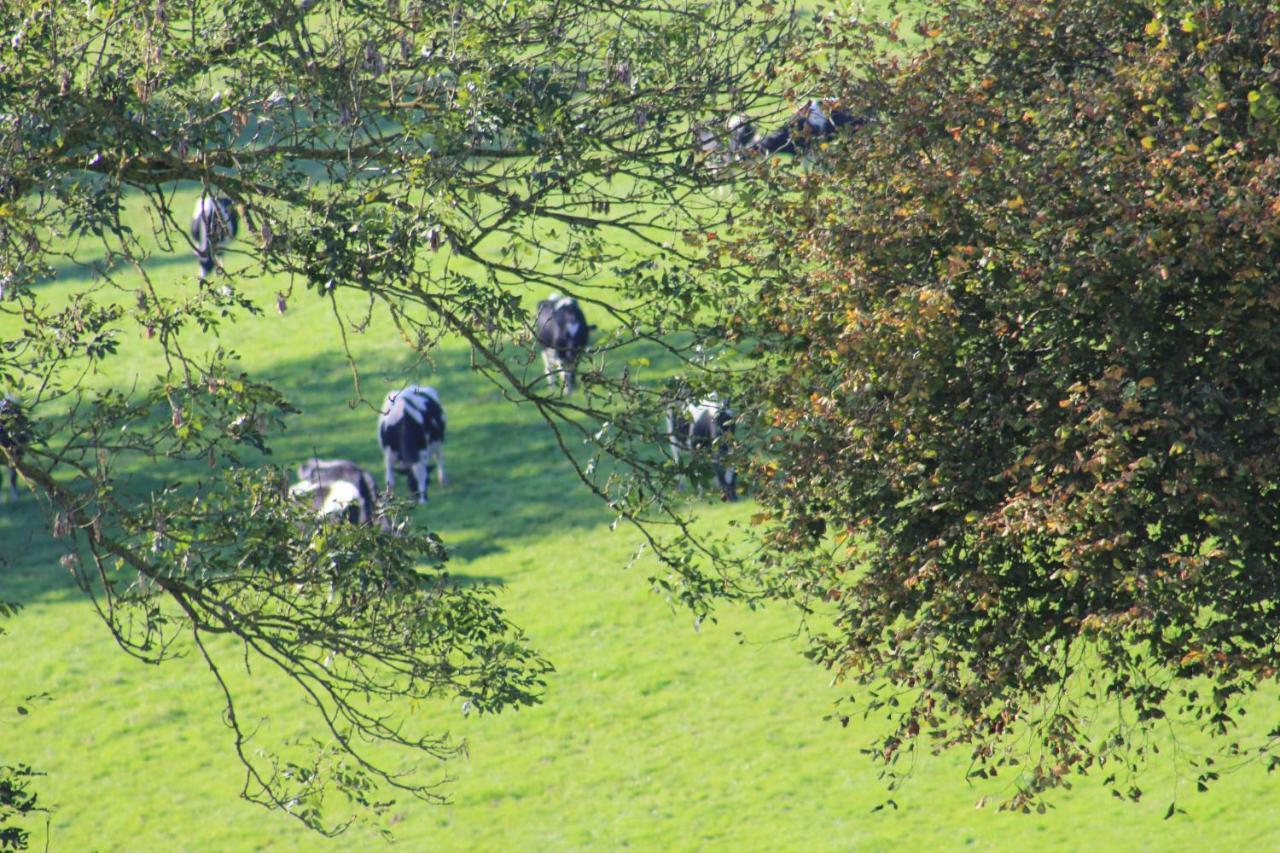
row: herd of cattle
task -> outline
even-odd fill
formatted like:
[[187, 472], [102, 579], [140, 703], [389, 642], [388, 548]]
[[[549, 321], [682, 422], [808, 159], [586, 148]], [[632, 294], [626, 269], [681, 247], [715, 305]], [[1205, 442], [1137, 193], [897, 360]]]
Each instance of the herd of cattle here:
[[[443, 406], [435, 388], [414, 385], [386, 394], [376, 425], [385, 467], [385, 491], [390, 496], [397, 472], [407, 478], [410, 492], [420, 504], [427, 501], [430, 469], [434, 461], [440, 485], [447, 484], [443, 458], [446, 424]], [[713, 167], [750, 155], [799, 154], [843, 128], [855, 130], [870, 120], [849, 112], [832, 100], [812, 100], [788, 118], [781, 126], [762, 135], [746, 115], [731, 116], [723, 136], [702, 125], [693, 130], [700, 152]], [[377, 492], [372, 474], [349, 460], [322, 460], [317, 458], [300, 465], [292, 494], [310, 500], [318, 515], [346, 519], [355, 523], [387, 523], [376, 513]], [[723, 499], [735, 501], [737, 493], [734, 470], [724, 462], [726, 438], [733, 430], [733, 412], [714, 396], [667, 410], [665, 429], [672, 458], [678, 464], [692, 453], [708, 456]], [[588, 345], [592, 327], [575, 298], [554, 294], [537, 305], [533, 331], [541, 351], [548, 383], [568, 395], [574, 391], [577, 361]], [[220, 251], [238, 235], [239, 215], [233, 199], [205, 195], [195, 204], [189, 232], [203, 280], [218, 268]], [[0, 459], [9, 461], [6, 499], [18, 496], [16, 467], [12, 463], [30, 436], [24, 411], [12, 397], [0, 397]]]
[[[397, 473], [405, 476], [410, 494], [420, 503], [427, 503], [431, 469], [433, 461], [440, 485], [447, 485], [443, 456], [447, 420], [436, 388], [413, 385], [387, 394], [378, 416], [377, 431], [385, 468], [385, 495], [392, 495]], [[353, 523], [389, 525], [377, 510], [378, 493], [372, 474], [352, 461], [313, 459], [299, 466], [292, 494], [310, 501], [317, 515], [344, 519]], [[687, 403], [682, 410], [668, 409], [665, 426], [671, 457], [678, 464], [691, 454], [707, 454], [711, 460], [715, 479], [725, 501], [737, 500], [736, 478], [733, 468], [724, 462], [726, 440], [733, 430], [733, 412], [713, 396], [703, 401]], [[572, 390], [574, 362], [587, 343], [587, 324], [579, 306], [571, 297], [554, 296], [539, 303], [536, 324], [537, 338], [542, 345], [548, 381], [555, 384], [554, 374], [559, 373], [565, 394]], [[566, 327], [554, 333], [546, 331], [558, 318], [568, 318]]]
[[[406, 478], [410, 495], [419, 503], [426, 503], [433, 463], [441, 486], [447, 484], [443, 455], [447, 420], [439, 394], [435, 388], [413, 385], [386, 394], [377, 418], [377, 433], [385, 468], [385, 495], [392, 495], [397, 473]], [[298, 466], [296, 483], [289, 491], [301, 500], [308, 500], [318, 515], [363, 524], [389, 525], [377, 510], [378, 491], [371, 473], [352, 461], [312, 459]], [[714, 397], [685, 404], [682, 410], [670, 409], [665, 418], [671, 456], [678, 463], [692, 452], [711, 455], [715, 478], [725, 500], [737, 499], [734, 470], [723, 463], [726, 436], [733, 431], [733, 415], [729, 408]], [[576, 299], [555, 294], [538, 304], [534, 324], [535, 338], [541, 349], [548, 383], [568, 394], [573, 392], [577, 361], [587, 347], [591, 329]], [[12, 462], [30, 437], [25, 414], [15, 398], [0, 396], [0, 457]], [[18, 497], [16, 466], [9, 464], [7, 498]], [[202, 202], [197, 208], [197, 217], [211, 209]]]
[[694, 128], [695, 141], [702, 155], [713, 168], [740, 160], [748, 156], [767, 156], [775, 154], [799, 155], [805, 152], [814, 144], [833, 136], [843, 128], [852, 133], [870, 122], [868, 117], [850, 112], [835, 101], [814, 99], [787, 118], [778, 128], [761, 134], [748, 116], [741, 114], [732, 115], [726, 122], [726, 132], [723, 137], [710, 127], [703, 125]]

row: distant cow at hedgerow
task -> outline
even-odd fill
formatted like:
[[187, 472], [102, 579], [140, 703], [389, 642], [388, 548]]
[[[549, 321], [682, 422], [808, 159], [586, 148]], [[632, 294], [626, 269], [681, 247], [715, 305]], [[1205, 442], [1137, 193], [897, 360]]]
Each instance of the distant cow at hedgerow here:
[[726, 131], [722, 136], [703, 124], [694, 128], [695, 140], [701, 155], [712, 170], [718, 170], [728, 164], [743, 159], [747, 155], [802, 154], [814, 144], [830, 138], [842, 129], [857, 130], [869, 122], [870, 118], [848, 111], [833, 99], [813, 99], [786, 118], [782, 124], [767, 133], [760, 134], [748, 116], [741, 114], [732, 115], [726, 122]]
[[866, 116], [855, 114], [841, 107], [833, 99], [813, 99], [785, 121], [783, 125], [751, 142], [748, 147], [755, 152], [767, 155], [776, 153], [801, 154], [816, 142], [832, 137], [839, 129], [848, 128], [853, 132], [869, 122]]

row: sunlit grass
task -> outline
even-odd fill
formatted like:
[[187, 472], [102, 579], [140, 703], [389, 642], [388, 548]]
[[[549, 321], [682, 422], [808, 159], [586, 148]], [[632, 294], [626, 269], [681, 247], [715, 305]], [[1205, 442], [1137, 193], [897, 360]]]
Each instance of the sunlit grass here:
[[[771, 849], [1268, 849], [1280, 845], [1275, 782], [1256, 767], [1228, 776], [1205, 795], [1158, 764], [1141, 782], [1147, 796], [1138, 805], [1116, 800], [1095, 777], [1056, 797], [1056, 808], [1045, 815], [1012, 816], [973, 806], [985, 794], [993, 804], [1012, 791], [1013, 777], [968, 785], [962, 749], [933, 760], [923, 755], [904, 789], [888, 792], [860, 751], [877, 731], [876, 721], [853, 716], [847, 729], [823, 719], [843, 690], [802, 659], [793, 615], [781, 607], [751, 614], [728, 608], [700, 626], [647, 583], [658, 567], [643, 555], [633, 562], [641, 541], [578, 484], [543, 422], [472, 371], [467, 346], [449, 337], [420, 363], [384, 319], [348, 339], [362, 381], [359, 391], [333, 326], [333, 303], [312, 293], [293, 292], [284, 315], [275, 311], [275, 293], [289, 289], [287, 280], [254, 280], [240, 285], [265, 311], [221, 330], [218, 340], [241, 354], [246, 370], [279, 383], [299, 409], [265, 461], [289, 467], [311, 454], [352, 459], [379, 471], [372, 402], [408, 381], [437, 386], [449, 414], [448, 468], [453, 482], [413, 516], [442, 535], [454, 554], [447, 568], [458, 582], [496, 586], [499, 601], [557, 667], [541, 707], [480, 719], [448, 704], [418, 709], [434, 726], [470, 740], [471, 757], [450, 765], [449, 807], [400, 801], [389, 812], [390, 829], [413, 848], [498, 850], [601, 847]], [[202, 663], [191, 656], [151, 669], [124, 657], [65, 572], [30, 494], [18, 504], [0, 505], [0, 596], [26, 605], [0, 644], [0, 763], [24, 760], [49, 773], [36, 785], [43, 802], [53, 808], [49, 849], [166, 850], [365, 848], [379, 843], [367, 827], [328, 844], [289, 819], [236, 800], [241, 781], [214, 687]], [[261, 671], [236, 677], [258, 714], [251, 724], [272, 735], [301, 731], [310, 718]], [[136, 328], [121, 327], [125, 355], [90, 383], [116, 386], [160, 371], [158, 351]], [[195, 262], [183, 248], [154, 256], [146, 268], [167, 291], [194, 287]], [[751, 515], [751, 502], [732, 507], [706, 502], [701, 521], [714, 530]], [[1241, 733], [1257, 735], [1273, 726], [1275, 694], [1257, 699]], [[126, 474], [136, 494], [158, 476], [192, 478], [206, 474], [196, 467], [155, 472], [141, 465]], [[91, 280], [91, 272], [71, 268], [44, 289], [52, 301]], [[540, 367], [532, 352], [512, 342], [513, 363]], [[1190, 814], [1160, 821], [1174, 797]], [[360, 311], [359, 296], [340, 298], [339, 310]], [[531, 286], [522, 298], [528, 306], [546, 294]], [[132, 206], [128, 214], [142, 231], [144, 213]], [[191, 206], [188, 192], [174, 206], [181, 215]]]

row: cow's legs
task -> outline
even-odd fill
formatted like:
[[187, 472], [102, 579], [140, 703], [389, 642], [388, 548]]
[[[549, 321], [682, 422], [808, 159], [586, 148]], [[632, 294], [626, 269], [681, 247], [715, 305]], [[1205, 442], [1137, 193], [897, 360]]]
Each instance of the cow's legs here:
[[553, 350], [545, 348], [541, 351], [544, 363], [545, 375], [548, 385], [552, 389], [556, 388], [555, 372], [559, 366], [559, 361]]
[[733, 468], [717, 465], [716, 472], [717, 480], [722, 492], [723, 499], [728, 502], [735, 502], [737, 497], [736, 488], [736, 477]]
[[417, 495], [417, 502], [424, 505], [427, 501], [427, 493], [429, 477], [428, 455], [424, 452], [418, 461], [410, 467], [410, 477]]
[[392, 496], [394, 489], [394, 476], [395, 472], [393, 464], [392, 453], [391, 449], [384, 449], [385, 477], [386, 492], [388, 496]]
[[673, 460], [677, 465], [680, 461], [680, 446], [676, 431], [677, 427], [675, 413], [670, 409], [668, 409], [665, 416], [666, 431], [668, 436], [670, 453]]
[[[668, 409], [665, 416], [666, 426], [669, 442], [669, 448], [672, 459], [679, 466], [681, 459], [681, 452], [682, 446], [680, 438], [677, 434], [678, 424], [676, 416], [672, 409]], [[676, 489], [683, 492], [685, 488], [685, 480], [684, 476], [678, 476], [676, 482]]]
[[448, 484], [443, 459], [443, 449], [442, 442], [435, 442], [429, 449], [428, 456], [433, 455], [435, 459], [437, 467], [438, 482], [443, 486]]

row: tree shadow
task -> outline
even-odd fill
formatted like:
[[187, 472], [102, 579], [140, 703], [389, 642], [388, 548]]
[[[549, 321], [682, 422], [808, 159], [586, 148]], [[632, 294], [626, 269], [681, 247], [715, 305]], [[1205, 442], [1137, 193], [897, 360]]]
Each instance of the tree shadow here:
[[[410, 358], [363, 373], [360, 387], [366, 398], [358, 403], [348, 364], [336, 355], [274, 364], [272, 372], [290, 391], [290, 399], [303, 413], [290, 419], [288, 430], [272, 440], [273, 463], [292, 466], [312, 456], [348, 459], [369, 469], [382, 489], [384, 478], [381, 450], [376, 437], [377, 408], [386, 392], [414, 383], [438, 388], [448, 423], [443, 457], [451, 485], [442, 487], [434, 478], [429, 488], [429, 503], [414, 510], [414, 517], [449, 540], [451, 531], [483, 533], [486, 548], [463, 544], [458, 555], [472, 559], [496, 552], [501, 543], [566, 527], [593, 528], [609, 522], [611, 515], [580, 481], [560, 449], [551, 430], [531, 406], [521, 406], [504, 399], [497, 387], [473, 375], [465, 352], [441, 352], [430, 365], [416, 365]], [[396, 496], [405, 497], [404, 480], [397, 478], [393, 488]]]
[[67, 546], [52, 537], [44, 512], [32, 494], [23, 489], [19, 498], [0, 505], [0, 599], [25, 604], [38, 600], [59, 600], [81, 594], [69, 572], [61, 567], [59, 560], [71, 550]]
[[450, 539], [446, 539], [445, 544], [450, 556], [450, 565], [474, 561], [506, 553], [509, 549], [491, 539], [474, 536], [460, 536]]
[[[444, 454], [450, 485], [431, 484], [428, 503], [409, 509], [413, 523], [439, 533], [451, 553], [450, 568], [464, 568], [469, 563], [503, 553], [513, 545], [570, 530], [601, 530], [613, 517], [580, 480], [556, 442], [554, 434], [533, 408], [504, 399], [500, 390], [472, 373], [465, 351], [445, 349], [428, 364], [410, 355], [379, 365], [362, 374], [362, 401], [341, 351], [313, 357], [268, 361], [258, 378], [279, 383], [302, 413], [287, 417], [285, 429], [271, 438], [269, 455], [245, 447], [240, 460], [247, 466], [276, 465], [290, 473], [307, 458], [348, 459], [369, 469], [382, 489], [383, 467], [376, 432], [377, 410], [386, 392], [413, 383], [438, 387], [449, 420]], [[80, 593], [69, 573], [58, 564], [67, 547], [51, 537], [45, 511], [29, 492], [0, 509], [0, 598], [27, 603], [37, 600], [57, 600]], [[115, 498], [143, 507], [151, 494], [175, 483], [193, 484], [214, 475], [206, 462], [154, 461], [139, 455], [120, 464]], [[478, 576], [466, 583], [501, 583], [501, 578]], [[406, 498], [403, 479], [395, 484], [395, 496]]]
[[[69, 261], [54, 266], [52, 275], [41, 279], [35, 283], [37, 287], [91, 281], [103, 278], [109, 273], [128, 273], [134, 271], [130, 264], [120, 264], [110, 268], [101, 258], [86, 262]], [[177, 251], [151, 254], [143, 261], [143, 265], [150, 273], [165, 267], [183, 264], [189, 265], [192, 279], [196, 277], [199, 267], [194, 255], [184, 247]]]
[[505, 579], [499, 576], [458, 574], [447, 572], [447, 582], [453, 586], [461, 588], [485, 587], [500, 588], [505, 586]]

